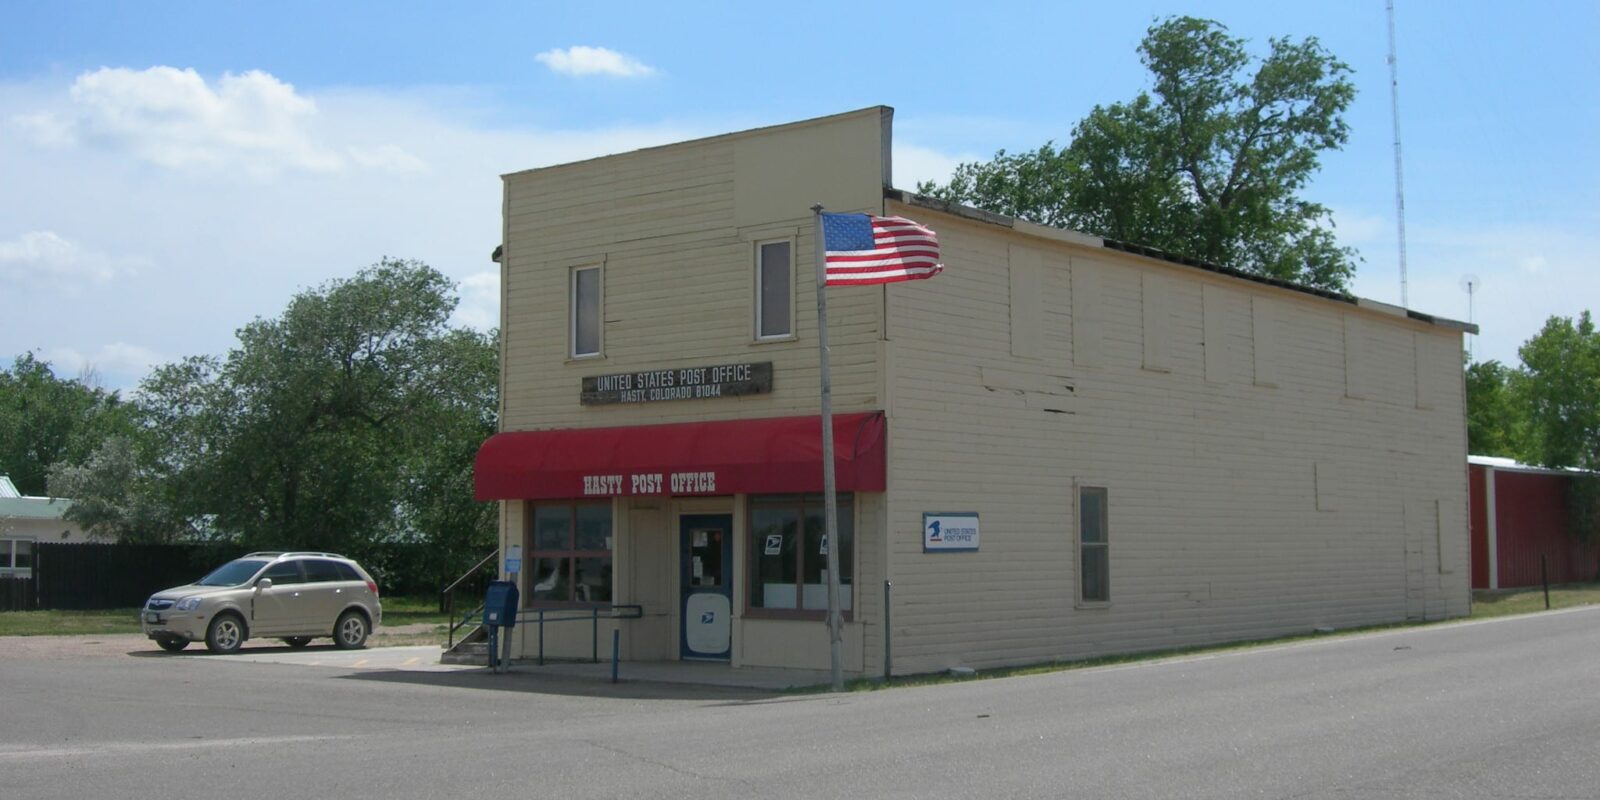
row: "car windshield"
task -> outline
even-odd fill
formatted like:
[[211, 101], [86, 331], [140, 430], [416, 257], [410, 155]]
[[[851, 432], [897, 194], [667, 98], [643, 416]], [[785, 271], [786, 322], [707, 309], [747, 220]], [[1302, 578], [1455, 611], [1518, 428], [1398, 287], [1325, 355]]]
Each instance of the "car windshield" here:
[[256, 559], [240, 559], [228, 563], [210, 573], [198, 581], [196, 585], [209, 586], [235, 586], [243, 584], [258, 572], [268, 561]]

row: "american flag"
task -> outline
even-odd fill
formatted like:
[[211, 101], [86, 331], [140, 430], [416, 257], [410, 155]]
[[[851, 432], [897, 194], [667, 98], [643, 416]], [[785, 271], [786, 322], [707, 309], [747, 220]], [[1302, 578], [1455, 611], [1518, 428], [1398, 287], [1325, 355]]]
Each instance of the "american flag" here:
[[825, 245], [825, 285], [868, 285], [928, 278], [942, 271], [936, 234], [929, 228], [902, 217], [878, 217], [865, 214], [823, 213], [822, 217]]

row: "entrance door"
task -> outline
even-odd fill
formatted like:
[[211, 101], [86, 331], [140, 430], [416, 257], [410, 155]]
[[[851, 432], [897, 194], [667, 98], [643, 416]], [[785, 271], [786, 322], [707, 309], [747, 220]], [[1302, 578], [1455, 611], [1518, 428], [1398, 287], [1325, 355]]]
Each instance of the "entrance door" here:
[[680, 517], [681, 658], [695, 660], [729, 660], [731, 655], [731, 625], [733, 562], [732, 555], [732, 515], [688, 515]]

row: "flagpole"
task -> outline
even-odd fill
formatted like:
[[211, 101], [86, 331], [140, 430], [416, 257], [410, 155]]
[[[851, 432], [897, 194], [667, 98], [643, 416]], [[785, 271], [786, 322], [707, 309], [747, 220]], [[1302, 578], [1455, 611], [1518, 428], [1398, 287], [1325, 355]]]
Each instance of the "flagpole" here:
[[820, 387], [825, 519], [825, 541], [827, 545], [827, 621], [830, 643], [832, 690], [842, 692], [842, 622], [840, 614], [839, 543], [837, 535], [837, 505], [831, 405], [831, 389], [826, 310], [826, 280], [825, 253], [826, 247], [821, 204], [811, 206], [814, 216], [814, 246], [817, 292], [818, 336], [820, 363]]

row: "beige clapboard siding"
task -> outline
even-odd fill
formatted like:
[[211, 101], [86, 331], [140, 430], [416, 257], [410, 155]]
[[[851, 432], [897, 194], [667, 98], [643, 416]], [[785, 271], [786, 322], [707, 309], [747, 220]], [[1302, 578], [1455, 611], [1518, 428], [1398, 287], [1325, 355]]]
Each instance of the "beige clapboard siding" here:
[[[503, 430], [630, 425], [709, 419], [817, 413], [819, 384], [811, 219], [803, 203], [792, 206], [797, 215], [739, 227], [734, 201], [740, 173], [736, 155], [740, 137], [719, 138], [507, 176], [506, 329]], [[753, 397], [583, 408], [577, 400], [583, 376], [743, 361], [774, 361], [775, 377], [773, 393]], [[882, 290], [868, 289], [830, 295], [831, 372], [836, 409], [843, 412], [881, 408], [878, 344], [881, 334]], [[753, 342], [754, 242], [773, 238], [791, 238], [795, 245], [795, 340]], [[593, 264], [603, 265], [603, 358], [569, 360], [569, 270]], [[859, 115], [838, 124], [876, 137], [876, 115]], [[881, 196], [875, 175], [857, 176], [863, 197]]]
[[[892, 287], [889, 298], [891, 451], [890, 573], [897, 585], [894, 622], [896, 671], [912, 672], [961, 664], [979, 666], [1203, 643], [1401, 619], [1407, 612], [1407, 582], [1419, 583], [1431, 617], [1466, 613], [1466, 582], [1460, 574], [1407, 570], [1406, 547], [1426, 555], [1436, 542], [1408, 542], [1403, 510], [1410, 498], [1427, 497], [1447, 508], [1465, 508], [1458, 335], [1339, 304], [1136, 258], [1035, 241], [1046, 266], [1042, 358], [1011, 355], [1007, 245], [1016, 235], [938, 215], [948, 271], [936, 280]], [[1112, 603], [1106, 608], [1076, 608], [1073, 479], [1094, 478], [1110, 488]], [[980, 511], [984, 535], [979, 554], [923, 554], [919, 535], [922, 511]], [[1099, 282], [1098, 367], [1073, 363], [1070, 271], [1083, 265]], [[1142, 369], [1145, 351], [1142, 288], [1147, 272], [1165, 278], [1169, 373]], [[1070, 376], [1076, 390], [1055, 404], [1065, 413], [1043, 413], [1032, 392], [983, 386], [985, 368]], [[1372, 376], [1372, 400], [1346, 397], [1345, 317], [1356, 315]], [[1277, 324], [1266, 328], [1278, 387], [1256, 385], [1254, 299], [1264, 297]], [[1317, 511], [1316, 464], [1338, 465], [1338, 491], [1353, 500], [1336, 511]], [[1435, 386], [1435, 408], [1416, 409], [1417, 374]], [[1450, 535], [1465, 538], [1464, 521], [1447, 522]], [[929, 211], [890, 208], [927, 221]]]
[[[819, 377], [810, 203], [822, 200], [833, 210], [881, 210], [885, 109], [868, 110], [776, 129], [719, 137], [505, 176], [503, 430], [618, 426], [817, 413]], [[736, 562], [747, 561], [744, 498], [618, 498], [614, 551], [618, 599], [646, 604], [646, 619], [622, 627], [625, 658], [673, 658], [678, 653], [677, 513], [733, 511]], [[774, 361], [774, 390], [763, 396], [592, 407], [578, 403], [584, 376], [744, 361]], [[865, 289], [830, 296], [831, 371], [835, 409], [842, 413], [882, 408], [882, 290]], [[881, 586], [885, 573], [883, 495], [857, 497], [856, 618], [845, 629], [847, 670], [881, 669], [881, 653], [865, 646], [869, 631], [881, 642]], [[735, 585], [734, 664], [827, 667], [827, 633], [820, 622], [743, 618], [743, 585]], [[794, 340], [754, 342], [755, 242], [780, 238], [794, 242]], [[569, 283], [572, 267], [603, 266], [602, 358], [568, 359]], [[554, 654], [586, 658], [590, 645], [585, 625], [553, 634], [547, 645]], [[525, 525], [522, 502], [503, 502], [502, 538], [517, 541]], [[802, 198], [762, 196], [806, 186], [823, 188]]]

